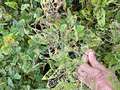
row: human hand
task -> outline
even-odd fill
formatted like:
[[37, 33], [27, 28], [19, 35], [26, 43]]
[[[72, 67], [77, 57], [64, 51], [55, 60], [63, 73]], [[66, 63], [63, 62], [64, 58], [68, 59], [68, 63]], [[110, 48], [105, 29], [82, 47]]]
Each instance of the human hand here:
[[88, 86], [90, 88], [93, 90], [113, 90], [112, 88], [112, 84], [110, 80], [109, 79], [108, 80], [109, 76], [113, 75], [111, 71], [107, 69], [101, 64], [96, 60], [95, 52], [94, 51], [90, 49], [91, 50], [87, 50], [85, 54], [83, 55], [83, 59], [85, 63], [85, 64], [80, 65], [77, 70], [77, 75], [78, 79]]

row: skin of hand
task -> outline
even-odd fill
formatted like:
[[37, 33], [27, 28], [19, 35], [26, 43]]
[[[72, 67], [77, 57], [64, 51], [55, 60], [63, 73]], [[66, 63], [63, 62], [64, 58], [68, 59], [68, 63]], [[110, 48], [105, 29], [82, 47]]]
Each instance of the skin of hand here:
[[111, 83], [113, 82], [109, 79], [110, 76], [113, 80], [115, 76], [116, 75], [112, 75], [114, 74], [109, 70], [106, 68], [96, 60], [95, 52], [94, 51], [90, 49], [91, 50], [87, 50], [83, 56], [83, 59], [85, 63], [81, 65], [77, 68], [77, 75], [78, 79], [88, 86], [91, 90], [118, 90], [118, 87], [117, 89], [113, 89], [113, 83], [114, 83], [116, 82]]

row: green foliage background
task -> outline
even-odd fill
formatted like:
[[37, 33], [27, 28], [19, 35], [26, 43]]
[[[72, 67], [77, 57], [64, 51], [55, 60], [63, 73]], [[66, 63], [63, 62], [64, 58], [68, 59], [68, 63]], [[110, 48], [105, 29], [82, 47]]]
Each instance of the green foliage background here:
[[[47, 82], [55, 75], [58, 70], [65, 69], [65, 80], [58, 80], [58, 84], [52, 90], [75, 90], [79, 89], [82, 90], [86, 90], [84, 86], [81, 85], [76, 79], [74, 75], [77, 65], [82, 63], [81, 57], [86, 49], [91, 48], [95, 50], [99, 61], [103, 63], [107, 67], [111, 69], [117, 76], [120, 81], [120, 21], [120, 0], [75, 0], [80, 2], [75, 8], [72, 0], [65, 0], [64, 5], [66, 15], [54, 20], [54, 18], [50, 18], [51, 22], [51, 26], [41, 30], [41, 29], [36, 26], [39, 26], [39, 21], [43, 20], [44, 13], [42, 7], [41, 9], [41, 4], [43, 0], [1, 0], [0, 3], [0, 90], [47, 90], [50, 88]], [[46, 70], [46, 64], [49, 68], [49, 70]], [[69, 55], [71, 51], [73, 54]]]

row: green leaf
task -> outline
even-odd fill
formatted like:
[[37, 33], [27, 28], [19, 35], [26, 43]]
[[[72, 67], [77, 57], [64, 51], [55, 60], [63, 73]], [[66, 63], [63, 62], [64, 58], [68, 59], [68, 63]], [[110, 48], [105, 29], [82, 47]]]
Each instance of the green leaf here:
[[67, 23], [69, 23], [70, 26], [73, 26], [75, 24], [76, 20], [76, 16], [72, 15], [72, 13], [68, 8], [67, 13], [68, 14], [66, 19]]
[[96, 5], [98, 1], [99, 0], [91, 0], [91, 3], [94, 5]]
[[6, 45], [5, 45], [1, 47], [1, 52], [6, 55], [10, 55], [12, 51], [12, 48], [10, 46]]
[[10, 87], [14, 87], [14, 85], [12, 80], [9, 76], [8, 79], [8, 84]]
[[14, 9], [17, 9], [18, 5], [16, 2], [12, 1], [10, 2], [5, 2], [6, 5]]
[[28, 4], [22, 4], [21, 9], [22, 11], [29, 8], [31, 6]]
[[103, 8], [99, 8], [101, 9], [98, 9], [94, 12], [99, 26], [102, 27], [104, 27], [106, 22], [105, 23], [106, 20], [105, 19], [106, 13], [104, 9]]
[[85, 34], [84, 30], [84, 26], [81, 25], [77, 25], [73, 28], [75, 28], [75, 32], [76, 40], [77, 42], [78, 40], [83, 38]]
[[63, 24], [60, 26], [60, 29], [63, 33], [67, 28], [67, 24]]
[[72, 83], [60, 82], [56, 87], [51, 90], [77, 90], [78, 89], [76, 84], [74, 83]]
[[87, 31], [86, 35], [84, 39], [84, 41], [88, 44], [86, 45], [90, 48], [97, 48], [97, 46], [99, 46], [102, 42], [101, 38], [97, 36], [96, 35], [96, 34], [91, 31]]
[[2, 55], [1, 51], [0, 54], [0, 59], [3, 59], [4, 57], [4, 55]]
[[91, 0], [91, 2], [94, 6], [99, 7], [99, 6], [104, 7], [105, 7], [106, 4], [107, 6], [108, 2], [107, 4], [108, 0]]
[[21, 75], [18, 74], [20, 73], [16, 73], [13, 78], [15, 79], [19, 79], [17, 80], [21, 79]]
[[35, 0], [33, 1], [40, 2], [41, 2], [41, 0]]
[[10, 14], [6, 13], [4, 15], [5, 21], [9, 21], [13, 18], [12, 17]]
[[120, 23], [120, 9], [117, 13], [116, 18], [119, 23]]

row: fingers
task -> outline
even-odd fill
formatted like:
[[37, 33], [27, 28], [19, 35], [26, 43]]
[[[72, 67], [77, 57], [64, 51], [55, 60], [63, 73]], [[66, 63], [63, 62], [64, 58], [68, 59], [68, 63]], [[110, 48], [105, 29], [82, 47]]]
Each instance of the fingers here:
[[96, 60], [95, 52], [91, 49], [87, 50], [85, 54], [89, 57], [87, 57], [88, 61], [87, 59], [88, 62], [86, 63], [91, 64], [89, 65], [95, 68], [97, 68], [101, 70], [106, 71], [106, 68]]
[[96, 59], [95, 52], [92, 50], [90, 49], [85, 52], [85, 53], [88, 57], [88, 62], [92, 67], [96, 67], [98, 63]]
[[83, 56], [84, 57], [82, 57], [85, 63], [85, 64], [80, 65], [77, 70], [77, 75], [79, 80], [82, 81], [84, 81], [82, 82], [88, 86], [88, 87], [92, 87], [95, 85], [92, 86], [91, 83], [93, 83], [95, 80], [95, 82], [99, 82], [105, 80], [108, 75], [108, 71], [109, 73], [108, 69], [107, 69], [101, 64], [96, 60], [95, 52], [94, 51], [90, 49], [91, 50], [87, 50]]
[[87, 64], [82, 64], [84, 65], [80, 65], [78, 68], [77, 75], [79, 80], [81, 81], [89, 87], [91, 87], [91, 83], [95, 82], [96, 81], [96, 77], [100, 74], [100, 71], [94, 68], [93, 68]]
[[85, 84], [90, 88], [91, 85], [90, 84], [91, 79], [88, 77], [88, 71], [87, 73], [88, 69], [87, 71], [85, 69], [89, 67], [88, 65], [84, 64], [82, 66], [81, 64], [78, 68], [77, 75], [79, 80]]
[[92, 77], [94, 77], [101, 72], [99, 71], [101, 70], [98, 70], [94, 68], [93, 68], [87, 64], [82, 64], [84, 65], [80, 65], [78, 69], [78, 74], [82, 75], [83, 76], [84, 76], [83, 73], [84, 72], [88, 73], [86, 74], [89, 75]]

